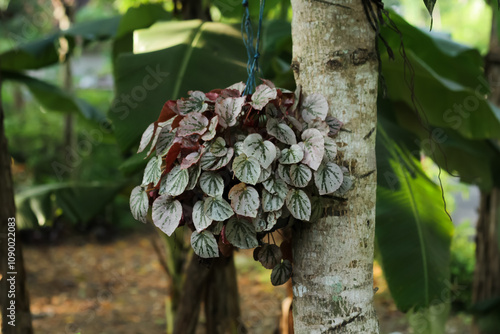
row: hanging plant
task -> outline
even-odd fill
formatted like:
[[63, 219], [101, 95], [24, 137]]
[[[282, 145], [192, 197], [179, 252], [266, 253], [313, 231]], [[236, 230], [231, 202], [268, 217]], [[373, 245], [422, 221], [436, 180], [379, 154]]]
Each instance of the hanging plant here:
[[322, 95], [314, 94], [303, 97], [298, 89], [295, 93], [277, 88], [269, 81], [263, 80], [264, 84], [257, 86], [253, 94], [243, 95], [245, 84], [241, 82], [224, 89], [217, 89], [209, 92], [191, 91], [190, 97], [166, 102], [157, 121], [149, 125], [141, 139], [138, 153], [150, 146], [148, 156], [152, 156], [145, 169], [142, 184], [133, 189], [130, 200], [131, 211], [135, 219], [145, 222], [151, 205], [153, 223], [170, 237], [179, 226], [186, 225], [192, 230], [191, 243], [194, 253], [203, 258], [212, 258], [230, 254], [232, 247], [243, 249], [256, 248], [255, 256], [265, 268], [272, 269], [271, 280], [274, 285], [284, 284], [291, 275], [291, 257], [285, 248], [262, 241], [266, 235], [296, 222], [313, 222], [323, 215], [323, 196], [332, 194], [342, 197], [351, 186], [352, 181], [346, 169], [335, 164], [337, 148], [333, 138], [343, 125], [340, 121], [328, 115], [328, 103]]

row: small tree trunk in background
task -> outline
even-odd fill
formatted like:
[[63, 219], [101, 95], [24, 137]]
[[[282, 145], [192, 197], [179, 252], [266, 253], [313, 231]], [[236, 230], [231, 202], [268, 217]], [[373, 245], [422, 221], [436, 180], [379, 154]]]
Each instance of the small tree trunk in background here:
[[331, 114], [344, 122], [344, 130], [337, 137], [339, 163], [347, 167], [356, 179], [353, 189], [347, 193], [348, 200], [344, 204], [332, 203], [327, 217], [315, 222], [298, 224], [293, 236], [293, 287], [294, 295], [293, 306], [294, 328], [296, 334], [317, 333], [379, 333], [378, 322], [373, 305], [373, 257], [375, 224], [376, 178], [375, 140], [378, 73], [377, 51], [375, 45], [375, 35], [364, 13], [362, 0], [319, 1], [292, 0], [293, 18], [292, 22], [293, 56], [292, 66], [297, 83], [301, 85], [304, 94], [320, 93], [328, 99]]
[[[0, 266], [2, 278], [0, 285], [0, 295], [2, 319], [2, 333], [7, 334], [33, 334], [28, 291], [26, 287], [26, 274], [24, 268], [21, 240], [16, 232], [15, 245], [15, 268], [8, 267], [8, 240], [8, 236], [8, 226], [9, 218], [15, 218], [16, 210], [15, 206], [13, 184], [11, 172], [11, 157], [8, 150], [7, 139], [5, 136], [4, 123], [4, 114], [1, 95], [2, 78], [0, 76], [0, 224], [1, 228], [0, 249]], [[11, 319], [7, 317], [8, 313], [6, 309], [10, 305], [11, 301], [15, 301], [15, 327], [8, 324]], [[11, 298], [7, 295], [10, 289], [11, 283], [5, 280], [14, 278], [15, 284], [15, 297]], [[7, 275], [7, 272], [16, 272], [16, 274], [11, 274]]]

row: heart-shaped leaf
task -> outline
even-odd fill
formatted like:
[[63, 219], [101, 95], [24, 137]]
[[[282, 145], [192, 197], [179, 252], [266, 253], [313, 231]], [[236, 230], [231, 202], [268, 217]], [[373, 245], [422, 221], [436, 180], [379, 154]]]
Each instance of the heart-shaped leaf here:
[[256, 217], [252, 219], [252, 223], [256, 232], [262, 232], [266, 229], [267, 225], [264, 212], [261, 210], [260, 209]]
[[221, 157], [227, 154], [227, 151], [226, 142], [222, 137], [218, 137], [211, 143], [209, 151], [214, 155], [217, 157]]
[[217, 162], [218, 162], [219, 158], [209, 151], [206, 151], [202, 156], [200, 159], [200, 165], [203, 171], [204, 170], [208, 170], [213, 167], [214, 167]]
[[152, 218], [155, 225], [161, 230], [169, 236], [171, 236], [175, 230], [179, 225], [182, 218], [182, 207], [181, 203], [177, 200], [173, 200], [170, 196], [166, 195], [161, 195], [153, 202], [152, 211]]
[[242, 82], [239, 82], [227, 87], [227, 89], [238, 90], [240, 94], [241, 95], [245, 89], [246, 88], [246, 84]]
[[245, 101], [246, 97], [239, 97], [235, 98], [229, 97], [217, 102], [216, 103], [215, 108], [215, 112], [219, 117], [219, 124], [225, 128], [230, 127], [235, 125], [237, 121], [237, 118], [242, 111], [242, 107]]
[[315, 182], [317, 188], [320, 195], [323, 195], [332, 193], [339, 189], [343, 181], [343, 173], [340, 167], [334, 163], [330, 162], [321, 165], [318, 169], [314, 174]]
[[276, 156], [276, 148], [274, 144], [269, 141], [264, 141], [260, 134], [255, 133], [247, 136], [243, 143], [243, 151], [247, 156], [255, 158], [260, 163], [263, 168], [268, 168], [274, 160]]
[[312, 173], [310, 169], [306, 165], [302, 164], [295, 164], [297, 165], [292, 165], [290, 169], [290, 178], [293, 185], [300, 188], [307, 186], [312, 177]]
[[290, 177], [290, 165], [285, 165], [279, 164], [277, 169], [278, 175], [280, 178], [288, 184], [291, 185], [292, 183]]
[[329, 107], [326, 98], [320, 94], [311, 94], [306, 96], [303, 101], [300, 109], [303, 120], [308, 123], [312, 122], [314, 119], [319, 118], [324, 121], [327, 115]]
[[196, 231], [200, 232], [204, 230], [210, 226], [212, 222], [212, 219], [208, 217], [205, 213], [204, 206], [204, 202], [202, 201], [197, 201], [193, 207], [193, 213], [192, 215], [193, 223], [196, 229]]
[[318, 130], [323, 136], [327, 136], [330, 130], [330, 129], [327, 123], [323, 120], [318, 117], [319, 118], [316, 118], [309, 123], [307, 128], [310, 129], [312, 129], [313, 128]]
[[202, 151], [201, 150], [199, 151], [193, 152], [187, 155], [182, 161], [180, 167], [181, 165], [181, 169], [186, 169], [190, 167], [199, 161], [202, 155]]
[[274, 88], [269, 87], [268, 85], [262, 84], [258, 86], [257, 86], [255, 91], [251, 98], [252, 102], [250, 103], [253, 108], [257, 110], [261, 110], [267, 105], [269, 101], [276, 99], [277, 95], [277, 90]]
[[162, 160], [161, 158], [157, 156], [153, 156], [150, 160], [146, 166], [143, 177], [142, 184], [143, 185], [145, 186], [151, 183], [155, 185], [159, 182], [161, 175], [161, 168]]
[[314, 170], [317, 170], [323, 158], [324, 154], [324, 138], [322, 134], [316, 129], [306, 129], [302, 134], [302, 140], [304, 141], [298, 144], [303, 148], [304, 153], [304, 157], [302, 162], [310, 167]]
[[215, 221], [224, 221], [234, 215], [233, 209], [222, 197], [218, 196], [219, 197], [209, 197], [205, 199], [204, 206], [205, 214], [210, 218]]
[[183, 100], [178, 100], [177, 105], [180, 115], [187, 115], [191, 113], [202, 113], [207, 109], [208, 105], [205, 103], [206, 97], [204, 93], [200, 91], [193, 91], [189, 99]]
[[249, 157], [245, 154], [242, 154], [234, 159], [232, 166], [233, 171], [235, 175], [240, 181], [248, 184], [255, 185], [259, 178], [261, 171], [260, 165], [258, 161], [253, 157]]
[[215, 137], [216, 133], [216, 129], [219, 121], [219, 118], [216, 114], [210, 121], [209, 123], [207, 132], [200, 138], [205, 141], [209, 141], [213, 139]]
[[189, 177], [189, 182], [186, 188], [186, 190], [190, 190], [194, 189], [198, 181], [199, 177], [201, 173], [201, 167], [198, 165], [194, 165], [188, 169]]
[[303, 160], [304, 156], [304, 152], [302, 148], [297, 144], [295, 144], [290, 146], [290, 148], [284, 149], [281, 151], [281, 155], [278, 161], [282, 164], [295, 164]]
[[346, 194], [352, 187], [353, 183], [353, 181], [352, 177], [347, 169], [348, 168], [342, 167], [343, 176], [343, 180], [341, 186], [337, 190], [335, 193], [342, 196]]
[[296, 144], [297, 143], [295, 134], [291, 128], [287, 124], [281, 123], [277, 120], [273, 118], [269, 118], [267, 122], [266, 128], [269, 134], [273, 136], [278, 140], [283, 143], [290, 145]]
[[270, 231], [276, 224], [278, 220], [281, 216], [282, 215], [282, 211], [280, 208], [280, 210], [269, 212], [266, 219], [267, 223], [267, 227], [266, 227], [265, 231]]
[[285, 197], [281, 194], [272, 194], [266, 190], [262, 190], [262, 208], [264, 212], [269, 212], [276, 211], [282, 208], [284, 204], [286, 195]]
[[212, 258], [219, 257], [219, 251], [217, 242], [213, 234], [209, 231], [203, 231], [201, 232], [193, 231], [191, 238], [191, 245], [194, 251], [199, 257], [204, 258]]
[[152, 138], [155, 131], [155, 123], [153, 122], [148, 126], [142, 135], [137, 153], [144, 151], [144, 150], [150, 142]]
[[170, 131], [167, 129], [169, 128], [163, 127], [159, 133], [158, 139], [156, 145], [156, 155], [163, 157], [163, 156], [167, 155], [170, 149], [174, 143], [176, 137], [176, 133], [177, 129]]
[[228, 148], [226, 155], [223, 156], [219, 158], [218, 159], [214, 165], [207, 170], [217, 170], [222, 168], [228, 165], [234, 154], [234, 152], [233, 148]]
[[181, 120], [177, 129], [177, 135], [182, 137], [191, 135], [196, 134], [202, 135], [207, 131], [207, 127], [209, 123], [208, 119], [200, 113], [190, 113]]
[[231, 188], [229, 192], [228, 196], [231, 202], [231, 205], [234, 210], [234, 212], [240, 215], [248, 217], [256, 217], [260, 203], [259, 202], [259, 195], [256, 189], [243, 183], [241, 183]]
[[287, 193], [288, 193], [288, 187], [286, 183], [281, 179], [273, 176], [274, 177], [271, 177], [267, 180], [262, 183], [262, 184], [267, 191], [272, 194], [278, 194], [280, 197], [285, 198]]
[[184, 192], [189, 182], [189, 174], [187, 169], [181, 169], [181, 165], [177, 165], [168, 173], [166, 183], [165, 189], [165, 193], [171, 196], [178, 196]]
[[212, 172], [205, 172], [201, 174], [199, 181], [201, 190], [206, 194], [210, 196], [222, 196], [224, 189], [224, 181], [222, 177], [218, 173]]
[[130, 206], [131, 212], [134, 218], [139, 221], [145, 223], [148, 221], [146, 220], [149, 204], [149, 202], [147, 194], [144, 188], [139, 185], [132, 190], [130, 198]]
[[281, 249], [277, 245], [271, 244], [265, 244], [260, 250], [258, 254], [258, 259], [261, 264], [267, 269], [273, 269], [276, 265], [280, 264], [282, 258], [282, 254]]
[[334, 162], [335, 159], [337, 154], [337, 146], [335, 142], [332, 138], [328, 137], [324, 137], [324, 148], [325, 152], [323, 157], [324, 161]]
[[292, 265], [290, 261], [288, 260], [282, 260], [284, 261], [280, 264], [276, 265], [273, 269], [271, 275], [271, 283], [275, 286], [281, 285], [286, 283], [290, 278], [292, 273]]
[[286, 197], [286, 204], [288, 209], [294, 218], [305, 221], [309, 221], [311, 213], [311, 203], [306, 193], [299, 189], [291, 189], [288, 193]]
[[332, 116], [327, 116], [325, 120], [326, 122], [329, 126], [330, 130], [328, 134], [329, 136], [333, 136], [337, 134], [340, 130], [343, 124], [341, 121], [336, 118]]
[[225, 229], [225, 236], [228, 241], [233, 245], [239, 248], [244, 249], [248, 249], [257, 247], [258, 243], [255, 230], [252, 224], [248, 221], [244, 219], [239, 219], [233, 216], [227, 223]]
[[263, 182], [269, 178], [272, 173], [272, 169], [271, 166], [266, 169], [262, 168], [261, 167], [261, 172], [258, 180], [257, 183], [259, 183]]

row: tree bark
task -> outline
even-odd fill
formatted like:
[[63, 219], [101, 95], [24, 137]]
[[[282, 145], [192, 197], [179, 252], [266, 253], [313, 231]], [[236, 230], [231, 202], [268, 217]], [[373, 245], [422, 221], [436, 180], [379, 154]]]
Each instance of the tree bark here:
[[293, 312], [295, 333], [379, 333], [378, 322], [373, 305], [373, 258], [375, 223], [376, 175], [375, 142], [378, 69], [375, 35], [365, 15], [362, 0], [339, 0], [334, 2], [319, 0], [292, 0], [293, 16], [292, 24], [293, 56], [292, 66], [297, 83], [301, 85], [304, 94], [321, 93], [327, 98], [330, 108], [330, 114], [344, 122], [344, 130], [336, 138], [338, 149], [338, 163], [347, 167], [356, 180], [354, 187], [347, 194], [348, 200], [344, 203], [332, 202], [326, 217], [316, 222], [299, 224], [293, 235], [293, 289], [294, 293]]

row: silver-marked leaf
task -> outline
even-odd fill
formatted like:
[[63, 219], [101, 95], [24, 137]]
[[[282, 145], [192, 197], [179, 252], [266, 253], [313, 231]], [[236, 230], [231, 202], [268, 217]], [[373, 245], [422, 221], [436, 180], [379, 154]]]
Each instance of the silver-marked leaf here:
[[204, 210], [206, 215], [210, 218], [215, 221], [223, 221], [229, 218], [234, 215], [233, 210], [229, 203], [219, 196], [217, 197], [209, 197], [205, 199], [204, 206]]
[[333, 136], [337, 134], [340, 130], [343, 124], [341, 121], [336, 118], [331, 116], [327, 116], [325, 120], [326, 122], [329, 126], [330, 130], [328, 134], [329, 136]]
[[177, 105], [180, 115], [187, 115], [191, 113], [202, 113], [207, 109], [208, 105], [205, 103], [206, 97], [204, 93], [200, 91], [192, 91], [190, 98], [183, 100], [178, 100]]
[[193, 231], [191, 238], [191, 245], [196, 255], [202, 258], [212, 258], [219, 257], [219, 251], [217, 242], [213, 234], [209, 231], [203, 231], [201, 232]]
[[261, 167], [261, 172], [257, 182], [258, 183], [264, 182], [266, 180], [270, 177], [272, 173], [272, 170], [271, 166], [266, 169], [265, 169]]
[[281, 157], [280, 155], [279, 162], [282, 164], [295, 164], [301, 162], [304, 157], [304, 152], [302, 148], [297, 144], [295, 144], [290, 146], [290, 148], [283, 149], [281, 152]]
[[297, 143], [295, 134], [291, 128], [287, 125], [283, 123], [277, 122], [279, 121], [273, 118], [269, 118], [267, 122], [266, 128], [269, 134], [273, 136], [278, 140], [283, 143], [290, 145], [296, 144]]
[[242, 111], [242, 107], [245, 102], [246, 97], [241, 97], [235, 98], [229, 97], [217, 102], [216, 103], [215, 108], [215, 112], [219, 117], [219, 124], [225, 128], [230, 127], [235, 125], [237, 121], [237, 118]]
[[233, 171], [235, 175], [240, 181], [248, 184], [255, 185], [259, 178], [261, 172], [261, 168], [259, 163], [254, 157], [249, 157], [245, 154], [242, 154], [234, 159], [232, 166]]
[[140, 186], [136, 186], [131, 192], [130, 201], [130, 206], [131, 212], [134, 218], [139, 221], [145, 223], [148, 221], [146, 220], [149, 204], [149, 202], [147, 194], [144, 188]]
[[260, 250], [258, 254], [258, 258], [259, 262], [263, 265], [264, 268], [269, 269], [273, 269], [276, 265], [280, 264], [282, 257], [282, 253], [280, 247], [274, 244], [265, 244]]
[[187, 155], [182, 161], [180, 167], [182, 169], [186, 169], [190, 167], [199, 161], [202, 155], [202, 151], [201, 150], [199, 151], [193, 152]]
[[214, 167], [216, 163], [217, 163], [219, 158], [214, 155], [208, 150], [209, 151], [204, 152], [204, 153], [200, 159], [200, 165], [203, 171], [204, 170], [208, 170], [213, 167]]
[[234, 144], [234, 148], [236, 155], [240, 155], [240, 154], [244, 153], [243, 150], [243, 141], [239, 141]]
[[240, 183], [232, 187], [229, 192], [228, 196], [231, 202], [231, 205], [235, 213], [243, 216], [255, 218], [257, 215], [260, 203], [259, 202], [259, 195], [257, 191], [252, 186], [248, 186], [244, 183]]
[[311, 203], [307, 194], [303, 191], [299, 189], [291, 189], [288, 193], [286, 200], [286, 204], [288, 209], [294, 218], [305, 221], [309, 221], [311, 213]]
[[340, 167], [334, 163], [330, 162], [321, 165], [318, 169], [314, 174], [315, 182], [317, 188], [320, 195], [323, 195], [332, 193], [339, 189], [343, 181], [343, 173]]
[[212, 172], [205, 172], [201, 174], [199, 181], [201, 190], [206, 194], [210, 196], [222, 196], [224, 189], [224, 181], [222, 177], [218, 173]]
[[216, 129], [219, 121], [219, 118], [216, 114], [210, 121], [209, 123], [207, 132], [200, 138], [205, 141], [209, 141], [213, 139], [215, 137], [216, 133]]
[[281, 216], [282, 215], [282, 211], [280, 208], [280, 210], [269, 212], [267, 218], [266, 217], [267, 222], [267, 226], [265, 230], [266, 231], [270, 231], [276, 224], [278, 220]]
[[310, 168], [303, 164], [295, 164], [297, 165], [292, 165], [290, 169], [290, 178], [292, 182], [293, 185], [300, 188], [307, 186], [312, 177], [312, 173], [310, 169]]
[[189, 182], [186, 188], [186, 190], [191, 190], [195, 188], [198, 181], [199, 177], [201, 173], [201, 167], [198, 165], [194, 165], [188, 169], [189, 177]]
[[280, 178], [288, 184], [291, 185], [292, 183], [290, 177], [290, 165], [285, 165], [279, 164], [277, 169], [278, 175]]
[[298, 144], [303, 148], [304, 152], [304, 157], [302, 162], [310, 167], [314, 170], [317, 170], [323, 158], [324, 154], [324, 138], [322, 134], [316, 129], [306, 129], [302, 134], [302, 140], [304, 141]]
[[234, 152], [233, 148], [228, 148], [226, 155], [225, 155], [222, 157], [218, 158], [217, 162], [210, 168], [208, 169], [211, 170], [216, 170], [220, 169], [224, 167], [229, 163], [232, 158], [234, 154]]
[[164, 128], [166, 131], [170, 131], [169, 127], [162, 128], [164, 127], [160, 126], [159, 124], [152, 138], [150, 149], [149, 149], [146, 158], [145, 156], [145, 160], [152, 152], [155, 148], [160, 135]]
[[343, 180], [341, 186], [337, 190], [335, 193], [342, 196], [346, 194], [352, 187], [353, 183], [353, 179], [346, 167], [342, 167], [343, 175]]
[[155, 129], [155, 123], [153, 122], [147, 127], [141, 138], [139, 147], [137, 153], [139, 153], [141, 152], [147, 147], [151, 140], [153, 136]]
[[255, 230], [252, 224], [248, 221], [244, 219], [239, 219], [233, 216], [227, 223], [225, 229], [225, 238], [233, 245], [239, 248], [244, 249], [248, 249], [257, 247], [258, 243]]
[[280, 117], [280, 112], [274, 105], [270, 103], [265, 106], [265, 113], [268, 119], [272, 119]]
[[178, 196], [184, 192], [189, 182], [189, 173], [187, 169], [181, 169], [180, 165], [177, 165], [168, 173], [166, 183], [165, 189], [165, 193], [171, 196]]
[[290, 278], [292, 274], [292, 265], [289, 260], [282, 260], [284, 261], [280, 264], [276, 265], [273, 269], [271, 275], [271, 283], [275, 286], [277, 286], [285, 284]]
[[261, 210], [258, 211], [257, 217], [253, 218], [252, 221], [254, 228], [256, 232], [262, 232], [266, 229], [267, 225], [264, 212]]
[[162, 160], [161, 158], [157, 156], [153, 156], [150, 160], [146, 166], [143, 177], [142, 184], [143, 185], [147, 185], [152, 182], [154, 186], [155, 185], [159, 182], [161, 175], [161, 168]]
[[197, 201], [193, 207], [193, 211], [192, 215], [193, 223], [196, 229], [196, 231], [200, 232], [204, 230], [210, 226], [213, 220], [206, 215], [205, 213], [204, 206], [204, 202], [202, 201]]
[[335, 142], [332, 138], [328, 137], [324, 137], [324, 149], [325, 151], [323, 159], [326, 162], [334, 162], [335, 159], [337, 154], [337, 146]]
[[197, 134], [201, 135], [205, 133], [209, 124], [209, 120], [204, 116], [200, 113], [190, 113], [181, 120], [177, 129], [177, 135], [182, 137]]
[[323, 120], [318, 117], [319, 118], [317, 118], [313, 120], [309, 123], [307, 128], [310, 129], [314, 128], [318, 130], [323, 136], [327, 136], [330, 130], [330, 129], [327, 123]]
[[153, 202], [152, 209], [152, 218], [154, 223], [158, 228], [169, 236], [171, 236], [177, 227], [178, 227], [183, 215], [181, 203], [177, 200], [173, 200], [170, 196], [166, 195], [161, 195]]
[[227, 89], [232, 89], [237, 90], [242, 94], [246, 87], [246, 84], [242, 82], [238, 82], [226, 88]]
[[257, 86], [256, 89], [251, 98], [252, 102], [250, 103], [253, 108], [257, 110], [262, 110], [266, 105], [270, 101], [276, 99], [277, 95], [277, 90], [274, 88], [272, 88], [267, 85], [263, 84]]
[[167, 127], [163, 127], [159, 133], [159, 135], [156, 144], [156, 155], [163, 157], [167, 154], [174, 143], [174, 141], [176, 137], [176, 133], [177, 129], [175, 129], [171, 131], [169, 131]]
[[305, 97], [300, 108], [301, 114], [304, 121], [308, 123], [319, 117], [321, 120], [325, 120], [326, 116], [327, 116], [329, 107], [326, 98], [320, 94], [311, 94]]
[[264, 141], [260, 134], [255, 133], [247, 136], [243, 143], [243, 150], [246, 155], [253, 158], [257, 159], [260, 164], [263, 168], [268, 168], [274, 160], [276, 156], [276, 148], [274, 144], [269, 141]]
[[267, 191], [268, 190], [263, 190], [262, 193], [262, 207], [264, 212], [268, 212], [277, 211], [282, 208], [283, 204], [284, 206], [285, 198], [280, 194], [272, 194]]
[[272, 194], [278, 194], [280, 197], [285, 198], [288, 192], [288, 187], [286, 183], [281, 179], [276, 177], [270, 177], [269, 179], [262, 183], [265, 189]]
[[224, 223], [223, 221], [219, 221], [221, 222], [216, 222], [216, 223], [211, 225], [210, 230], [214, 235], [219, 235], [223, 229]]
[[300, 132], [302, 132], [304, 125], [298, 120], [295, 117], [287, 115], [286, 117], [291, 124]]
[[211, 143], [209, 151], [214, 155], [217, 157], [221, 157], [227, 154], [227, 151], [226, 142], [222, 137], [218, 137]]

